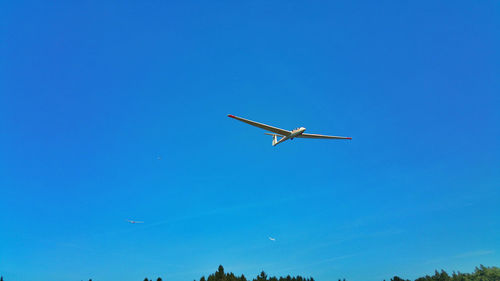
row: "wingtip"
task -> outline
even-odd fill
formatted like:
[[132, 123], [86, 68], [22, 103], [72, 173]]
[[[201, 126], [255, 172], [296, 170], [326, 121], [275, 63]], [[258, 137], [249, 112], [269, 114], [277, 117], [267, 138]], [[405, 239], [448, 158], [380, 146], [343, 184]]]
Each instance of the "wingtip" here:
[[347, 137], [347, 139], [352, 140], [352, 137]]
[[235, 116], [230, 114], [226, 115], [231, 118], [234, 118]]

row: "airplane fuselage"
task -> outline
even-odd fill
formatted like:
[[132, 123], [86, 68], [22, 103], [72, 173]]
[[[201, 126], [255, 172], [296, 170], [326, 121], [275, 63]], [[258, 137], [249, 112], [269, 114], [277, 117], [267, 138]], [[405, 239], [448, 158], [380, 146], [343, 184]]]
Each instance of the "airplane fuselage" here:
[[295, 129], [291, 131], [291, 134], [287, 136], [283, 136], [279, 141], [273, 142], [273, 146], [274, 146], [289, 139], [292, 139], [300, 135], [305, 132], [306, 128], [302, 127]]
[[296, 129], [291, 131], [292, 132], [288, 137], [288, 138], [292, 139], [297, 136], [305, 132], [306, 128], [302, 127]]

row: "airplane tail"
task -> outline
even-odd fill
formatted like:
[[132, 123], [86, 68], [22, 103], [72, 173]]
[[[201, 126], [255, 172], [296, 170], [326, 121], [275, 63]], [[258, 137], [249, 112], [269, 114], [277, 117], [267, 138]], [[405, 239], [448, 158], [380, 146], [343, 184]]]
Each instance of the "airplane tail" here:
[[278, 136], [281, 137], [282, 137], [281, 135], [269, 133], [265, 133], [265, 134], [270, 135], [273, 137], [272, 144], [274, 147], [278, 142]]
[[277, 139], [277, 135], [273, 135], [273, 139], [272, 144], [274, 147], [276, 145], [278, 140]]

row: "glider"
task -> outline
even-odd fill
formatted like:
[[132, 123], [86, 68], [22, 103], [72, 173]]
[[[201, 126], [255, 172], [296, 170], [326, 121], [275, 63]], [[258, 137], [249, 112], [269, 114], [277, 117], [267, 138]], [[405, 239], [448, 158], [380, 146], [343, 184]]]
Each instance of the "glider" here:
[[273, 137], [272, 145], [274, 146], [289, 139], [300, 138], [325, 139], [353, 139], [350, 137], [332, 136], [316, 134], [310, 134], [304, 133], [307, 128], [300, 127], [290, 131], [282, 129], [261, 123], [253, 121], [243, 118], [232, 115], [228, 115], [228, 117], [238, 120], [259, 128], [272, 132], [273, 133], [264, 133]]
[[268, 237], [268, 239], [272, 241], [276, 241], [276, 239], [271, 237]]
[[126, 221], [132, 224], [143, 223], [145, 223], [143, 221], [139, 221], [128, 220]]

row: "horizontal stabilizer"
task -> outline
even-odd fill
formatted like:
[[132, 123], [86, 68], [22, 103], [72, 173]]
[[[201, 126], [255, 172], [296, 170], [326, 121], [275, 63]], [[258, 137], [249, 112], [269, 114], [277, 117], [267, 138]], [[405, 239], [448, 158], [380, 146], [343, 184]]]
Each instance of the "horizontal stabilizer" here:
[[276, 136], [283, 137], [283, 135], [270, 133], [263, 133], [267, 135]]

